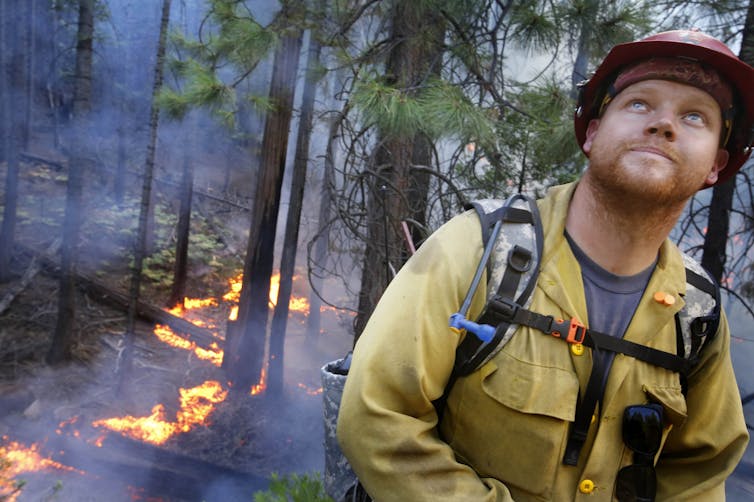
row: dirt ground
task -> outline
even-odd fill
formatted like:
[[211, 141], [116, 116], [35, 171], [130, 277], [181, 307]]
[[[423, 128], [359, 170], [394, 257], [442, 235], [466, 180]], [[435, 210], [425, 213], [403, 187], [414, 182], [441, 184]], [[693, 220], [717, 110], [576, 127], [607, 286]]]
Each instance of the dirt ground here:
[[[43, 363], [56, 323], [58, 281], [52, 272], [42, 270], [14, 300], [9, 309], [0, 315], [0, 452], [13, 446], [35, 451], [60, 465], [26, 471], [14, 479], [26, 483], [16, 496], [18, 501], [118, 501], [122, 500], [207, 501], [252, 500], [254, 490], [264, 488], [271, 474], [322, 472], [324, 460], [320, 367], [346, 354], [352, 343], [347, 327], [351, 320], [347, 313], [325, 310], [319, 335], [306, 337], [306, 315], [293, 311], [288, 322], [285, 350], [285, 386], [283, 395], [222, 395], [204, 422], [177, 433], [161, 445], [124, 437], [95, 421], [127, 417], [143, 419], [154, 415], [156, 404], [165, 409], [158, 423], [184, 423], [181, 394], [209, 382], [218, 382], [223, 392], [227, 390], [225, 372], [216, 365], [198, 357], [196, 351], [172, 347], [155, 336], [155, 325], [142, 320], [137, 324], [132, 372], [118, 391], [120, 354], [127, 320], [124, 311], [97, 302], [81, 291], [78, 298], [73, 363], [53, 368]], [[45, 250], [57, 233], [54, 220], [60, 213], [62, 183], [54, 170], [31, 162], [25, 166], [21, 182], [24, 195], [20, 209], [27, 222], [33, 219], [38, 225], [19, 224], [19, 241], [38, 250]], [[127, 282], [124, 265], [108, 262], [117, 243], [85, 229], [82, 246], [98, 253], [80, 267], [112, 286], [122, 288]], [[217, 296], [227, 284], [227, 279], [208, 267], [196, 267], [189, 284], [190, 296]], [[238, 257], [245, 237], [236, 228], [220, 229], [224, 253]], [[29, 262], [21, 259], [14, 263], [18, 278], [0, 286], [0, 301], [18, 283]], [[142, 298], [156, 305], [164, 304], [165, 290], [151, 290], [147, 284]], [[227, 310], [224, 304], [212, 320], [223, 334]], [[4, 500], [3, 475], [0, 469], [0, 500]], [[89, 212], [103, 210], [87, 200]], [[200, 398], [196, 403], [206, 406], [213, 398]], [[206, 205], [202, 208], [205, 216], [215, 209]]]

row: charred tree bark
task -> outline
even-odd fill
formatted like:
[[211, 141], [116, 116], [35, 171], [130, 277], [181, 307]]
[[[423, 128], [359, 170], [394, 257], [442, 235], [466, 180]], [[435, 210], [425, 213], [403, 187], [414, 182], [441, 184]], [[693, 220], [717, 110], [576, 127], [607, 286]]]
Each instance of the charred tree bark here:
[[[301, 41], [301, 32], [292, 25], [282, 37], [275, 52], [269, 96], [276, 109], [267, 115], [264, 131], [260, 166], [255, 194], [249, 237], [243, 272], [243, 279], [239, 307], [238, 322], [229, 325], [226, 341], [223, 365], [236, 392], [245, 393], [259, 380], [262, 370], [266, 341], [266, 332], [269, 308], [270, 279], [273, 267], [275, 237], [292, 111]], [[290, 16], [295, 16], [294, 4], [285, 3], [282, 9], [290, 11]]]
[[[194, 175], [193, 160], [190, 137], [186, 139], [186, 146], [183, 151], [183, 171], [180, 195], [180, 202], [179, 217], [177, 225], [177, 239], [175, 253], [175, 259], [173, 283], [169, 303], [171, 307], [182, 303], [186, 288], [188, 264], [188, 254], [193, 193]], [[196, 128], [191, 128], [190, 134], [194, 132]]]
[[737, 177], [733, 176], [725, 182], [712, 188], [713, 193], [710, 203], [707, 227], [703, 247], [702, 264], [712, 275], [717, 282], [721, 283], [724, 274], [726, 258], [726, 251], [729, 227], [729, 219]]
[[47, 363], [52, 364], [59, 363], [70, 358], [75, 323], [76, 307], [75, 301], [77, 260], [79, 236], [81, 225], [83, 178], [84, 170], [92, 163], [89, 159], [87, 141], [88, 123], [91, 106], [91, 95], [94, 19], [94, 0], [80, 0], [78, 21], [74, 94], [73, 106], [74, 122], [73, 134], [69, 145], [73, 154], [69, 155], [68, 176], [61, 253], [61, 269], [57, 321], [50, 350], [47, 355]]
[[309, 297], [310, 311], [307, 321], [307, 337], [313, 337], [319, 334], [321, 322], [321, 298], [323, 283], [322, 278], [324, 274], [316, 269], [324, 271], [327, 258], [327, 250], [329, 245], [330, 209], [332, 202], [331, 190], [333, 185], [334, 173], [334, 150], [340, 124], [341, 113], [338, 118], [333, 118], [330, 127], [324, 163], [323, 176], [318, 215], [318, 230], [313, 243], [313, 256], [309, 257], [309, 268], [311, 291]]
[[[408, 258], [402, 236], [401, 221], [409, 217], [424, 221], [427, 179], [416, 177], [411, 165], [429, 165], [428, 140], [419, 135], [412, 137], [387, 136], [383, 130], [383, 139], [375, 155], [376, 162], [368, 192], [368, 212], [369, 218], [362, 270], [362, 278], [358, 304], [358, 313], [354, 323], [355, 341], [362, 332], [370, 315], [392, 277]], [[444, 31], [442, 20], [421, 3], [393, 2], [391, 38], [394, 44], [387, 63], [386, 76], [389, 82], [402, 89], [416, 88], [430, 74], [438, 71]]]
[[[146, 101], [141, 99], [139, 80], [137, 76], [140, 72], [128, 71], [125, 76], [123, 86], [119, 90], [119, 112], [118, 127], [116, 171], [113, 176], [113, 195], [117, 205], [123, 207], [125, 200], [129, 164], [133, 158], [131, 152], [134, 142], [135, 132], [138, 128], [134, 118], [137, 114], [136, 96], [138, 92], [140, 102]], [[139, 26], [133, 11], [139, 8], [128, 5], [123, 11], [125, 16], [123, 37], [120, 55], [126, 68], [133, 68], [137, 66], [137, 54]]]
[[317, 81], [313, 73], [318, 62], [321, 47], [316, 34], [312, 31], [310, 37], [300, 117], [297, 135], [296, 149], [292, 175], [291, 191], [281, 260], [279, 292], [271, 326], [268, 391], [273, 395], [282, 395], [284, 380], [284, 346], [292, 284], [295, 268], [300, 224], [309, 157], [309, 151], [312, 128], [314, 103]]
[[6, 40], [6, 28], [9, 10], [7, 4], [7, 0], [0, 0], [0, 102], [2, 105], [0, 108], [0, 138], [3, 138], [0, 142], [0, 162], [7, 160], [8, 140], [8, 134], [10, 121], [8, 108], [10, 103], [10, 99], [8, 93], [9, 88], [7, 83], [8, 79], [7, 60], [9, 43]]
[[118, 130], [116, 171], [114, 175], [113, 194], [115, 202], [118, 206], [123, 207], [125, 196], [125, 183], [127, 167], [126, 158], [126, 147], [125, 128], [119, 126]]
[[582, 19], [580, 26], [579, 40], [577, 54], [571, 76], [571, 98], [575, 100], [578, 96], [578, 84], [588, 77], [588, 67], [590, 54], [588, 40], [590, 31], [594, 25], [594, 20]]
[[159, 109], [156, 99], [161, 89], [163, 82], [163, 69], [165, 57], [166, 43], [170, 14], [171, 0], [163, 0], [156, 59], [154, 80], [150, 110], [149, 137], [143, 182], [138, 229], [136, 243], [134, 251], [134, 264], [131, 274], [129, 293], [129, 303], [125, 341], [125, 346], [118, 365], [120, 371], [117, 392], [120, 393], [123, 385], [130, 375], [134, 343], [137, 306], [140, 293], [141, 279], [147, 239], [147, 221], [151, 197], [155, 153], [159, 120]]
[[[729, 226], [729, 220], [736, 184], [736, 176], [733, 176], [724, 183], [714, 186], [710, 203], [708, 221], [703, 247], [702, 264], [713, 276], [718, 283], [722, 283], [725, 273], [725, 264], [727, 257], [727, 246]], [[750, 0], [744, 25], [742, 42], [739, 57], [748, 64], [754, 66], [754, 0]]]
[[35, 70], [35, 60], [37, 56], [36, 29], [37, 16], [36, 12], [37, 8], [37, 0], [28, 0], [25, 6], [25, 14], [26, 18], [23, 23], [26, 25], [24, 46], [27, 55], [24, 67], [26, 91], [24, 94], [24, 115], [23, 122], [18, 126], [23, 127], [22, 149], [27, 150], [32, 133], [34, 101], [36, 92], [35, 80], [37, 77]]
[[3, 81], [3, 110], [4, 146], [6, 165], [5, 191], [2, 227], [0, 231], [0, 282], [5, 282], [11, 279], [11, 260], [13, 252], [17, 214], [20, 156], [25, 128], [24, 112], [21, 108], [26, 85], [27, 75], [23, 48], [18, 46], [18, 40], [21, 34], [23, 8], [10, 9], [6, 3], [3, 10], [8, 23], [3, 21], [5, 38], [2, 43], [4, 55], [3, 73], [0, 77]]

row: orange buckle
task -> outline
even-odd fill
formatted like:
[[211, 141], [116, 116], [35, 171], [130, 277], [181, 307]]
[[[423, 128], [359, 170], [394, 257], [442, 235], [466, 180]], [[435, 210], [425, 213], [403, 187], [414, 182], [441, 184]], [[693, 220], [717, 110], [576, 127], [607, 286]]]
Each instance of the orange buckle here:
[[559, 318], [555, 323], [554, 330], [551, 334], [558, 338], [564, 339], [566, 342], [576, 344], [582, 344], [585, 338], [586, 332], [586, 327], [575, 318], [571, 318], [569, 322]]

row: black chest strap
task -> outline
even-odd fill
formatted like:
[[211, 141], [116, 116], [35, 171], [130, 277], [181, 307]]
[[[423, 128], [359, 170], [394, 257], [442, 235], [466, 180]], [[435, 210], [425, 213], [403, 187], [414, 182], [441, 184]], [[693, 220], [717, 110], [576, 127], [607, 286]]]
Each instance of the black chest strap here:
[[575, 319], [568, 320], [556, 319], [552, 316], [540, 314], [524, 308], [510, 300], [496, 296], [489, 302], [488, 311], [493, 311], [501, 322], [527, 326], [560, 339], [569, 343], [582, 344], [595, 350], [603, 350], [626, 355], [650, 364], [683, 374], [687, 374], [691, 368], [690, 361], [676, 354], [656, 349], [586, 328]]

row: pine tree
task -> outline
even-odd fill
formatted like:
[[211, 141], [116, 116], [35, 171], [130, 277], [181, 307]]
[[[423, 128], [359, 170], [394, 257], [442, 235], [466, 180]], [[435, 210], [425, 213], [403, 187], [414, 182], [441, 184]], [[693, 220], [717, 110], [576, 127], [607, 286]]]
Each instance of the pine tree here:
[[74, 127], [70, 141], [71, 153], [68, 162], [68, 177], [61, 252], [61, 263], [57, 321], [50, 350], [47, 355], [47, 362], [51, 364], [59, 363], [70, 358], [74, 334], [76, 310], [76, 280], [79, 239], [82, 215], [82, 196], [85, 172], [91, 172], [93, 165], [86, 140], [89, 130], [89, 117], [91, 110], [93, 45], [94, 31], [94, 0], [79, 0], [79, 6], [73, 107]]
[[144, 259], [147, 254], [147, 220], [150, 207], [156, 145], [160, 111], [157, 97], [162, 89], [167, 33], [170, 18], [171, 0], [162, 0], [162, 6], [153, 85], [152, 102], [150, 111], [149, 138], [147, 145], [147, 152], [142, 184], [142, 189], [137, 236], [134, 251], [134, 264], [131, 272], [129, 292], [129, 302], [124, 349], [121, 353], [118, 363], [119, 375], [117, 392], [120, 393], [130, 376], [131, 366], [134, 347], [136, 312], [140, 291]]

